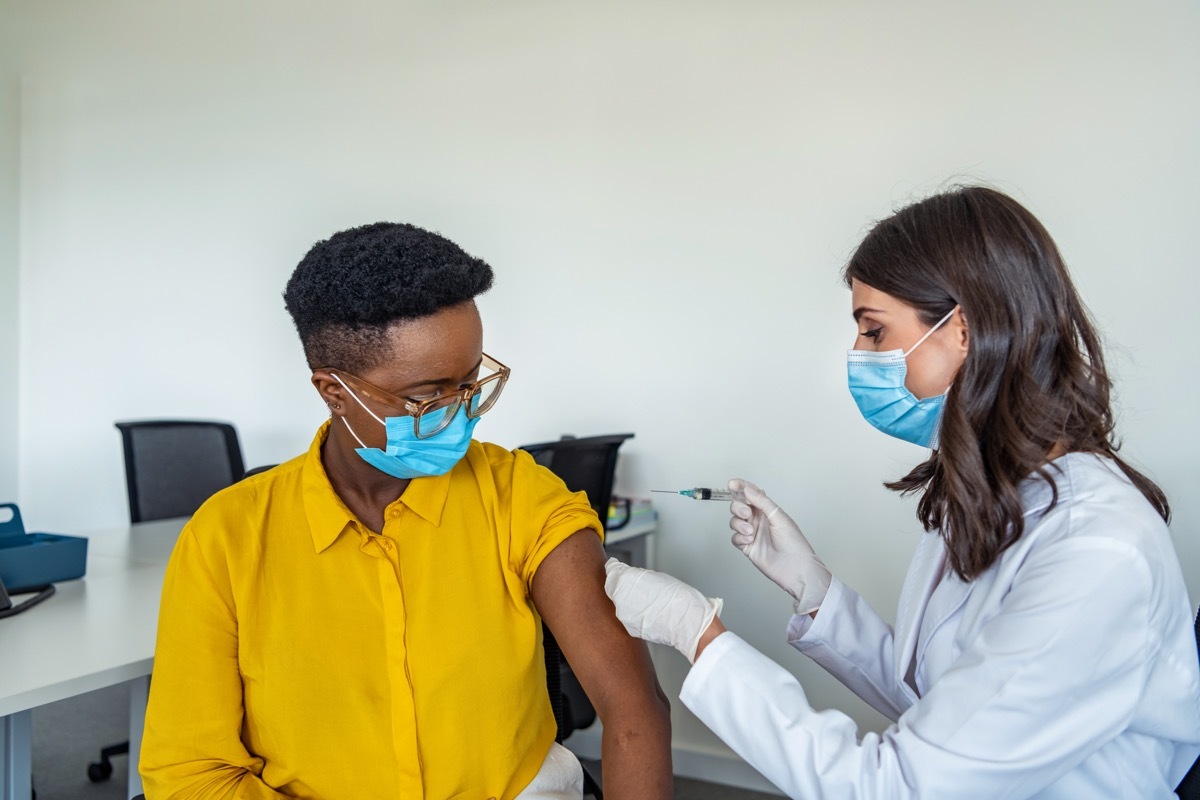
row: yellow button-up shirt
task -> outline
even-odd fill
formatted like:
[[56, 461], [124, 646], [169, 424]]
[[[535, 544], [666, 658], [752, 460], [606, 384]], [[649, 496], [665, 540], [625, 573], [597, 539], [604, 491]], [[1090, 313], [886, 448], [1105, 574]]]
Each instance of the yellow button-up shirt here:
[[327, 422], [305, 455], [215, 494], [184, 527], [168, 567], [162, 599], [155, 664], [141, 756], [141, 771], [148, 800], [297, 797], [330, 800], [392, 800], [400, 798], [512, 798], [535, 776], [555, 736], [555, 723], [546, 693], [540, 619], [528, 595], [541, 560], [566, 538], [585, 527], [603, 531], [584, 494], [569, 492], [556, 476], [536, 464], [528, 454], [473, 441], [464, 459], [444, 476], [412, 480], [401, 498], [386, 508], [382, 536], [367, 530], [334, 492], [320, 460]]

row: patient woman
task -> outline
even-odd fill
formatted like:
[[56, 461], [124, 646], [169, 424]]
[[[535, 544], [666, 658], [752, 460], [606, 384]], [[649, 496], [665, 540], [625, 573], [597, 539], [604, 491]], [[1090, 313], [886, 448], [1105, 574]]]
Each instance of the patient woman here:
[[140, 768], [148, 800], [293, 797], [338, 800], [579, 798], [582, 778], [578, 760], [554, 741], [557, 728], [547, 696], [541, 634], [542, 618], [551, 629], [603, 722], [603, 784], [609, 799], [670, 796], [669, 711], [644, 645], [628, 636], [605, 593], [601, 525], [582, 493], [574, 493], [527, 454], [471, 439], [475, 426], [501, 395], [510, 370], [484, 352], [481, 320], [473, 298], [491, 286], [492, 269], [442, 237], [411, 225], [380, 223], [344, 231], [314, 246], [297, 267], [283, 294], [312, 371], [311, 382], [331, 413], [306, 454], [224, 490], [209, 500], [184, 527], [167, 570]]

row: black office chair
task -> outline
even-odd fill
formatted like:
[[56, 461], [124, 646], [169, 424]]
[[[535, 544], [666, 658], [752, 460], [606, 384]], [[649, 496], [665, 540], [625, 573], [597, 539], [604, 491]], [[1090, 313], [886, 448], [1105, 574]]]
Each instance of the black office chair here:
[[[571, 491], [584, 491], [603, 524], [607, 524], [619, 446], [634, 434], [611, 435], [581, 438], [566, 436], [557, 441], [526, 445], [521, 448], [532, 455], [535, 461], [558, 475]], [[548, 688], [558, 727], [556, 740], [560, 743], [576, 730], [586, 728], [595, 722], [596, 712], [559, 648], [549, 628], [543, 625]], [[599, 783], [585, 766], [584, 794], [591, 794], [601, 800], [602, 794]]]
[[191, 515], [211, 495], [239, 480], [246, 470], [237, 432], [233, 425], [223, 422], [187, 420], [147, 420], [115, 423], [122, 437], [130, 516], [133, 523]]
[[[190, 515], [214, 493], [233, 484], [243, 476], [245, 468], [238, 435], [234, 426], [226, 422], [187, 420], [145, 420], [115, 423], [122, 438], [130, 518], [135, 523]], [[114, 770], [110, 758], [130, 752], [127, 741], [102, 748], [99, 761], [90, 763], [87, 769], [88, 779], [95, 783], [107, 780]]]
[[[1200, 757], [1194, 763], [1177, 788], [1176, 793], [1181, 800], [1200, 800]], [[1198, 656], [1200, 656], [1200, 609], [1198, 611], [1194, 626], [1198, 649]]]

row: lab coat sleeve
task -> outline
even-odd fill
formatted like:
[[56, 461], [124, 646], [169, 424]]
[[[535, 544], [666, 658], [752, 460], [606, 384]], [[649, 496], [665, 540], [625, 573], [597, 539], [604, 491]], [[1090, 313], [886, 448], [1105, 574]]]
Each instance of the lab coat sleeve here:
[[1114, 540], [1082, 537], [1053, 544], [1030, 556], [996, 612], [937, 683], [882, 734], [868, 733], [858, 742], [854, 722], [840, 711], [814, 711], [797, 679], [730, 633], [721, 634], [700, 656], [684, 684], [680, 699], [707, 725], [747, 761], [792, 798], [1027, 798], [1048, 786], [1125, 728], [1134, 713], [1159, 644], [1148, 624], [1153, 586], [1148, 565], [1138, 550]]
[[806, 614], [793, 617], [788, 627], [787, 639], [792, 646], [812, 659], [887, 718], [895, 721], [915, 701], [915, 692], [895, 681], [895, 654], [893, 628], [880, 617], [861, 596], [834, 577], [822, 606], [815, 619]]
[[238, 629], [229, 582], [221, 579], [221, 569], [211, 569], [190, 523], [182, 532], [167, 568], [161, 603], [154, 667], [139, 767], [147, 800], [270, 800], [287, 797], [260, 780], [263, 761], [248, 752], [240, 737], [244, 711], [238, 659]]

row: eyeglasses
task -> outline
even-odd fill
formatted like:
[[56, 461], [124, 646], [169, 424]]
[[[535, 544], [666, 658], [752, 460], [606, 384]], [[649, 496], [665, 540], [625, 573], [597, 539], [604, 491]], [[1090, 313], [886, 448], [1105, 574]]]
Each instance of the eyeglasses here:
[[512, 370], [484, 353], [482, 357], [482, 367], [490, 373], [466, 387], [453, 392], [424, 400], [420, 400], [395, 396], [343, 370], [327, 367], [320, 370], [335, 373], [341, 378], [354, 385], [361, 396], [397, 410], [401, 410], [412, 416], [416, 439], [430, 438], [449, 426], [461, 407], [465, 405], [467, 417], [472, 419], [480, 417], [493, 407], [509, 377]]

